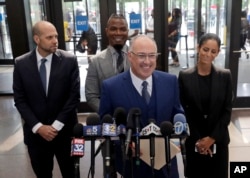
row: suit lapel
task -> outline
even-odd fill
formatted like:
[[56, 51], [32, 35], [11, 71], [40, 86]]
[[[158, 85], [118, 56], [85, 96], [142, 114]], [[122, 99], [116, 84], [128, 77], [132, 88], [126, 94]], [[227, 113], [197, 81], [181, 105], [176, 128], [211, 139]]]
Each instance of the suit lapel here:
[[30, 57], [31, 65], [32, 65], [29, 69], [31, 70], [31, 74], [29, 75], [35, 76], [35, 80], [37, 81], [37, 85], [40, 87], [38, 87], [41, 93], [45, 96], [46, 96], [46, 94], [43, 87], [39, 72], [37, 58], [36, 54], [36, 50], [33, 50], [31, 55]]
[[58, 72], [61, 72], [58, 69], [59, 66], [62, 60], [61, 58], [61, 54], [57, 51], [57, 52], [53, 54], [51, 64], [50, 76], [49, 80], [48, 89], [48, 94], [50, 93], [50, 89], [54, 87], [52, 86], [56, 83], [55, 81], [57, 80], [57, 76]]

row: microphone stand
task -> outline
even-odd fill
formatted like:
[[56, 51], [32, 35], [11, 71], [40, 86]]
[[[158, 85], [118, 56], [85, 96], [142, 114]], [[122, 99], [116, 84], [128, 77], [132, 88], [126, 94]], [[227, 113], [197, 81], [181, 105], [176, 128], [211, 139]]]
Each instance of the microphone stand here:
[[152, 171], [152, 178], [155, 178], [154, 168], [155, 162], [155, 139], [151, 134], [150, 139], [150, 160]]
[[90, 166], [91, 173], [91, 177], [94, 178], [95, 170], [95, 141], [92, 137], [91, 140], [91, 168]]
[[166, 136], [164, 140], [165, 140], [165, 144], [166, 148], [164, 149], [166, 149], [166, 153], [165, 157], [166, 157], [167, 171], [169, 174], [170, 175], [171, 162], [170, 157], [170, 141], [168, 136]]
[[186, 137], [181, 137], [180, 140], [180, 144], [183, 161], [184, 171], [184, 177], [186, 177], [186, 168], [187, 164], [186, 155], [186, 148], [185, 144], [186, 140]]
[[75, 155], [74, 162], [74, 169], [75, 167], [74, 172], [74, 178], [80, 178], [80, 172], [79, 168], [80, 162], [79, 164], [80, 158], [76, 156]]

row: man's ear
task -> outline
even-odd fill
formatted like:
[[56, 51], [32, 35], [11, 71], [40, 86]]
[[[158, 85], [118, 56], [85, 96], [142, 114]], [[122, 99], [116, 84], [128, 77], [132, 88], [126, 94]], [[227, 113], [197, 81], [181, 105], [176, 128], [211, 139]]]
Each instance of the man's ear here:
[[37, 44], [39, 41], [39, 36], [38, 35], [34, 35], [33, 38], [34, 42]]

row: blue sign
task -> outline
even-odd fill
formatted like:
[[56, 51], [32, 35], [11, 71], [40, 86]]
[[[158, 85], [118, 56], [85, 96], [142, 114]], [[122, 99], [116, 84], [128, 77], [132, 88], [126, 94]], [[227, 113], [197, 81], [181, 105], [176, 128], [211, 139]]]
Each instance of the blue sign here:
[[142, 25], [141, 18], [141, 14], [135, 14], [131, 13], [130, 16], [130, 29], [141, 29]]
[[0, 22], [3, 21], [3, 15], [4, 14], [0, 13]]
[[88, 17], [86, 16], [76, 16], [76, 30], [79, 31], [77, 30], [82, 31], [87, 31], [88, 29]]

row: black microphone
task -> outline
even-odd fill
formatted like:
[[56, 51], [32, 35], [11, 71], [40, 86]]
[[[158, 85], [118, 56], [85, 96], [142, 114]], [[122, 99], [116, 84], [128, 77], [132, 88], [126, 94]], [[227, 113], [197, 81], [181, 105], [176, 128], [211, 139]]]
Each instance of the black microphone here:
[[167, 121], [163, 121], [160, 126], [160, 128], [161, 132], [164, 137], [165, 143], [165, 150], [166, 154], [165, 154], [167, 166], [168, 172], [170, 171], [171, 163], [170, 146], [169, 136], [171, 135], [171, 134], [173, 130], [173, 126], [171, 122]]
[[121, 107], [120, 107], [116, 109], [114, 113], [114, 116], [117, 127], [117, 136], [119, 137], [120, 141], [122, 157], [123, 164], [122, 175], [125, 175], [126, 161], [125, 145], [126, 133], [126, 123], [127, 115], [125, 109]]
[[140, 158], [139, 160], [140, 156], [140, 129], [141, 131], [140, 127], [140, 123], [141, 111], [139, 108], [134, 108], [130, 109], [132, 110], [131, 112], [133, 113], [133, 117], [132, 115], [135, 125], [135, 149], [136, 165], [139, 166], [140, 164]]
[[123, 107], [119, 107], [115, 109], [113, 116], [114, 122], [117, 126], [121, 124], [127, 125], [126, 124], [126, 111]]
[[134, 111], [132, 110], [130, 110], [128, 114], [127, 120], [127, 124], [126, 126], [127, 130], [125, 142], [125, 154], [128, 155], [128, 152], [131, 141], [132, 133], [134, 129], [133, 114]]
[[102, 121], [103, 125], [102, 124], [103, 131], [102, 129], [102, 134], [105, 138], [105, 158], [104, 156], [105, 163], [105, 167], [106, 171], [105, 172], [107, 175], [108, 178], [110, 174], [110, 170], [109, 170], [111, 158], [110, 152], [111, 138], [109, 137], [116, 136], [116, 124], [114, 124], [113, 120], [111, 115], [107, 114], [103, 117]]
[[174, 133], [179, 136], [180, 141], [180, 145], [181, 151], [183, 161], [184, 173], [185, 178], [186, 176], [186, 168], [187, 164], [186, 157], [186, 147], [185, 145], [187, 137], [190, 135], [189, 127], [186, 121], [186, 118], [184, 114], [183, 114], [180, 113], [175, 115], [173, 120], [174, 122]]
[[80, 172], [79, 168], [80, 164], [80, 158], [84, 156], [84, 144], [85, 142], [82, 136], [83, 136], [83, 125], [79, 123], [75, 125], [73, 129], [73, 136], [74, 136], [71, 142], [71, 156], [74, 157], [74, 166], [75, 170], [74, 175], [75, 178], [80, 178]]
[[89, 138], [90, 138], [91, 144], [91, 165], [90, 170], [92, 177], [94, 177], [95, 171], [95, 139], [101, 136], [101, 132], [100, 117], [97, 113], [92, 113], [87, 117], [86, 122], [87, 125], [83, 127], [83, 133], [84, 137]]

